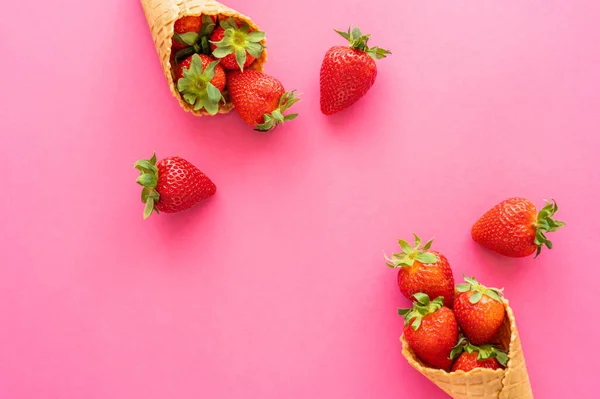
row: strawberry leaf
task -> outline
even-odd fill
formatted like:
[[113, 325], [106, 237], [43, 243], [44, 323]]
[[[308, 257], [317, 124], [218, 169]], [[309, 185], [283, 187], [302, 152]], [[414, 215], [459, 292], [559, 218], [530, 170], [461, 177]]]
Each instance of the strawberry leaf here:
[[481, 299], [483, 295], [482, 293], [478, 291], [471, 295], [470, 299], [470, 303], [474, 304], [478, 303]]
[[264, 114], [264, 122], [260, 124], [257, 124], [255, 130], [263, 132], [269, 131], [275, 127], [279, 124], [282, 124], [286, 121], [292, 120], [296, 118], [299, 114], [284, 115], [284, 112], [290, 108], [291, 106], [299, 101], [299, 98], [295, 97], [295, 91], [285, 92], [282, 96], [279, 101], [279, 107], [271, 112], [270, 114]]
[[221, 22], [220, 26], [224, 29], [224, 37], [219, 41], [209, 41], [216, 46], [212, 54], [216, 58], [223, 58], [231, 54], [235, 54], [236, 62], [242, 72], [244, 69], [244, 65], [247, 59], [247, 54], [259, 59], [265, 47], [261, 42], [264, 38], [264, 32], [259, 31], [251, 32], [249, 26], [245, 21], [239, 26], [232, 17], [227, 20]]
[[545, 233], [554, 232], [567, 224], [563, 222], [553, 219], [553, 217], [558, 210], [558, 206], [555, 200], [551, 198], [551, 201], [546, 201], [546, 205], [539, 211], [536, 223], [536, 233], [534, 241], [537, 247], [535, 258], [539, 255], [545, 245], [548, 249], [552, 249], [552, 242], [546, 237]]
[[370, 38], [370, 34], [363, 34], [357, 26], [353, 30], [351, 26], [350, 26], [347, 32], [344, 32], [336, 30], [335, 31], [347, 40], [348, 40], [351, 48], [366, 52], [369, 56], [376, 60], [383, 58], [392, 53], [390, 51], [377, 47], [368, 48], [368, 42]]
[[143, 215], [145, 219], [149, 217], [153, 211], [159, 212], [155, 207], [155, 203], [159, 200], [160, 196], [156, 189], [159, 177], [158, 169], [156, 166], [156, 153], [149, 160], [140, 160], [135, 163], [134, 168], [140, 171], [140, 175], [136, 180], [138, 184], [144, 186], [141, 195], [141, 199], [145, 204]]
[[196, 53], [192, 58], [189, 69], [183, 69], [183, 77], [177, 81], [177, 87], [182, 96], [187, 103], [193, 106], [194, 111], [204, 109], [211, 115], [215, 115], [218, 111], [219, 101], [224, 100], [221, 93], [211, 82], [214, 76], [216, 67], [218, 61], [211, 62], [203, 69], [202, 59]]

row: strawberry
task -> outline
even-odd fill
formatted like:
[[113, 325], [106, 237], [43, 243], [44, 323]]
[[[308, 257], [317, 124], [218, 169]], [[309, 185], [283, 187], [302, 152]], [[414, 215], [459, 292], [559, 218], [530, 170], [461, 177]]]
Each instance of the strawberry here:
[[191, 55], [195, 52], [196, 53], [210, 54], [210, 46], [207, 39], [214, 30], [216, 20], [216, 16], [201, 15], [199, 16], [185, 16], [177, 20], [174, 25], [174, 34], [172, 40], [172, 53], [176, 53], [184, 49], [189, 49], [190, 51], [186, 52], [185, 56]]
[[412, 300], [415, 293], [422, 292], [434, 298], [443, 297], [445, 306], [452, 308], [455, 294], [454, 281], [452, 270], [447, 260], [441, 253], [430, 250], [433, 240], [431, 240], [422, 247], [420, 238], [415, 234], [415, 242], [413, 246], [401, 239], [398, 241], [403, 251], [392, 255], [391, 259], [386, 257], [387, 265], [392, 268], [399, 268], [398, 275], [398, 283], [400, 290], [405, 297]]
[[412, 309], [398, 309], [398, 313], [405, 318], [404, 334], [407, 341], [415, 353], [423, 362], [432, 367], [443, 369], [449, 371], [452, 364], [450, 354], [459, 337], [458, 326], [453, 311], [443, 305], [443, 298], [439, 297], [431, 301], [428, 295], [417, 292], [414, 296], [416, 300]]
[[483, 286], [474, 278], [469, 278], [464, 276], [465, 283], [456, 286], [458, 293], [454, 302], [454, 310], [458, 323], [467, 339], [474, 345], [478, 345], [492, 342], [494, 336], [504, 322], [505, 316], [505, 308], [502, 299], [502, 289], [490, 288]]
[[558, 210], [558, 206], [554, 200], [548, 201], [538, 214], [535, 205], [530, 201], [524, 198], [510, 198], [498, 204], [484, 214], [473, 226], [471, 232], [473, 240], [485, 247], [505, 256], [514, 257], [524, 257], [529, 256], [535, 252], [537, 257], [545, 245], [548, 249], [552, 249], [552, 242], [546, 237], [546, 233], [556, 231], [566, 224], [552, 218]]
[[279, 124], [296, 118], [298, 114], [293, 114], [283, 115], [283, 113], [299, 100], [294, 95], [294, 91], [286, 92], [283, 86], [279, 80], [264, 73], [252, 70], [248, 70], [244, 72], [236, 71], [228, 73], [227, 76], [229, 91], [233, 105], [244, 122], [255, 127], [255, 130], [264, 132], [270, 130]]
[[265, 47], [262, 43], [265, 35], [264, 32], [258, 31], [250, 32], [250, 27], [246, 22], [242, 22], [240, 26], [232, 17], [227, 20], [221, 21], [220, 26], [215, 29], [211, 36], [210, 45], [213, 56], [222, 60], [221, 64], [225, 69], [232, 70], [243, 70], [251, 64], [255, 59], [260, 57]]
[[451, 372], [460, 371], [468, 372], [476, 368], [483, 368], [495, 370], [506, 367], [508, 360], [508, 356], [506, 352], [492, 345], [484, 345], [476, 346], [470, 343], [463, 336], [452, 350], [449, 358], [456, 359]]
[[201, 54], [195, 54], [179, 64], [176, 71], [177, 87], [182, 96], [187, 103], [194, 106], [194, 110], [205, 109], [211, 115], [218, 113], [219, 102], [224, 100], [221, 91], [225, 88], [226, 79], [224, 69], [219, 66], [217, 61], [208, 56]]
[[363, 35], [358, 27], [351, 30], [351, 26], [347, 32], [335, 31], [349, 41], [350, 46], [334, 46], [328, 50], [322, 63], [320, 74], [320, 102], [322, 114], [330, 115], [349, 107], [366, 94], [374, 83], [377, 75], [377, 69], [375, 60], [380, 59], [391, 53], [386, 50], [376, 47], [369, 48], [367, 45], [370, 35]]
[[145, 204], [144, 215], [145, 220], [154, 212], [174, 213], [185, 210], [214, 195], [216, 191], [216, 186], [206, 175], [189, 162], [179, 157], [165, 158], [157, 163], [155, 153], [150, 160], [139, 160], [134, 167], [141, 172], [136, 182], [143, 186], [142, 195], [142, 200]]

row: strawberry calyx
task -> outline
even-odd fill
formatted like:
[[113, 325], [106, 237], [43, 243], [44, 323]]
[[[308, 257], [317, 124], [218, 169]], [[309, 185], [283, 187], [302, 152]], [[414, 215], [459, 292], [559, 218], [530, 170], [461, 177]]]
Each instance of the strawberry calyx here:
[[212, 18], [208, 15], [202, 15], [202, 24], [199, 32], [174, 33], [173, 39], [187, 47], [175, 53], [175, 61], [179, 62], [188, 57], [196, 53], [201, 54], [210, 55], [211, 51], [209, 41], [209, 37], [212, 33], [214, 31], [215, 25]]
[[215, 68], [219, 61], [214, 61], [209, 63], [204, 70], [201, 58], [197, 54], [193, 54], [189, 69], [182, 69], [183, 77], [177, 80], [177, 87], [182, 96], [187, 103], [193, 106], [195, 111], [204, 109], [211, 115], [215, 115], [218, 111], [219, 101], [225, 102], [224, 98], [218, 88], [211, 83], [215, 73]]
[[413, 233], [414, 237], [414, 244], [412, 247], [407, 241], [400, 239], [398, 240], [399, 244], [403, 251], [392, 255], [391, 259], [385, 256], [386, 261], [386, 265], [392, 268], [405, 267], [412, 267], [415, 261], [419, 261], [423, 264], [433, 264], [439, 262], [439, 257], [435, 254], [429, 251], [432, 245], [433, 239], [430, 240], [421, 248], [421, 240], [417, 235]]
[[300, 100], [300, 99], [294, 96], [295, 91], [293, 90], [290, 92], [285, 92], [281, 97], [279, 101], [278, 107], [270, 113], [266, 113], [264, 116], [264, 122], [260, 124], [257, 124], [255, 130], [257, 131], [264, 132], [268, 131], [272, 129], [279, 124], [283, 124], [285, 121], [289, 121], [295, 119], [298, 115], [297, 113], [285, 115], [282, 114], [287, 110], [294, 104]]
[[250, 26], [245, 21], [240, 25], [231, 17], [227, 20], [221, 21], [220, 25], [224, 32], [224, 37], [219, 41], [209, 41], [216, 46], [212, 54], [216, 58], [223, 58], [230, 54], [235, 54], [236, 62], [243, 73], [246, 57], [246, 53], [250, 54], [253, 58], [259, 58], [265, 47], [261, 42], [265, 36], [265, 32], [259, 31], [249, 32]]
[[145, 205], [143, 215], [146, 220], [155, 210], [157, 214], [160, 212], [156, 209], [155, 204], [160, 198], [160, 194], [155, 190], [158, 183], [159, 175], [158, 169], [156, 166], [156, 154], [154, 154], [149, 160], [145, 159], [140, 160], [135, 163], [134, 167], [140, 171], [140, 175], [136, 180], [137, 183], [144, 187], [141, 194], [141, 200]]
[[476, 346], [470, 343], [465, 337], [461, 337], [456, 346], [454, 346], [450, 354], [450, 359], [455, 359], [464, 352], [471, 354], [477, 352], [478, 354], [477, 360], [482, 361], [487, 359], [494, 358], [503, 366], [506, 367], [508, 362], [508, 356], [507, 351], [502, 350], [495, 346], [490, 344]]
[[463, 275], [465, 283], [460, 284], [456, 285], [456, 290], [461, 293], [473, 291], [474, 292], [471, 296], [469, 300], [472, 304], [476, 304], [482, 299], [483, 295], [485, 295], [499, 302], [502, 302], [503, 289], [494, 288], [490, 288], [485, 286], [481, 284], [473, 277], [470, 278], [465, 275]]
[[413, 308], [409, 309], [398, 309], [398, 314], [404, 317], [406, 326], [410, 325], [415, 331], [419, 328], [422, 322], [423, 317], [436, 312], [444, 306], [443, 302], [444, 298], [440, 296], [431, 301], [428, 295], [423, 293], [415, 293], [414, 296], [415, 300], [413, 303]]
[[365, 34], [363, 35], [357, 26], [353, 30], [351, 25], [346, 32], [335, 30], [336, 32], [349, 41], [350, 47], [357, 50], [366, 52], [370, 56], [375, 60], [384, 58], [392, 52], [378, 47], [368, 47], [368, 41], [371, 35], [369, 34]]
[[552, 242], [546, 237], [545, 233], [554, 232], [567, 224], [552, 218], [558, 210], [557, 202], [552, 198], [550, 201], [546, 200], [546, 205], [542, 208], [538, 214], [536, 224], [535, 222], [536, 234], [534, 242], [536, 244], [537, 248], [535, 257], [537, 257], [541, 252], [545, 245], [548, 249], [552, 249]]

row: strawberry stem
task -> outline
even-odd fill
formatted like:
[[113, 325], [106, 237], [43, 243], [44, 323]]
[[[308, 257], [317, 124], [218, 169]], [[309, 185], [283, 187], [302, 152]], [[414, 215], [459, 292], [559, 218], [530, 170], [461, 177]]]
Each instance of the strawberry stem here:
[[470, 302], [474, 304], [480, 301], [484, 294], [485, 295], [499, 302], [502, 302], [503, 289], [494, 288], [490, 288], [485, 286], [481, 284], [473, 277], [470, 278], [463, 274], [463, 276], [465, 283], [460, 284], [456, 285], [456, 290], [462, 293], [472, 291], [474, 291], [470, 298]]
[[265, 47], [262, 42], [266, 33], [259, 31], [249, 32], [250, 27], [245, 21], [240, 25], [231, 17], [227, 20], [221, 21], [220, 25], [224, 30], [224, 35], [223, 39], [217, 42], [209, 41], [216, 46], [212, 55], [216, 58], [223, 58], [230, 54], [235, 54], [236, 62], [243, 72], [248, 53], [255, 58], [259, 58]]
[[350, 47], [357, 50], [365, 52], [375, 60], [384, 58], [392, 52], [378, 47], [368, 47], [368, 41], [371, 35], [369, 34], [365, 34], [363, 35], [357, 26], [353, 30], [351, 25], [346, 32], [335, 30], [336, 32], [349, 41]]
[[183, 77], [177, 80], [177, 87], [182, 96], [187, 103], [193, 106], [194, 110], [204, 109], [211, 115], [215, 115], [218, 111], [220, 101], [225, 102], [220, 90], [211, 83], [215, 73], [215, 68], [219, 61], [214, 61], [209, 63], [203, 71], [202, 59], [197, 54], [193, 54], [189, 69], [183, 69]]
[[418, 261], [424, 264], [433, 264], [439, 262], [439, 257], [435, 254], [429, 251], [432, 245], [433, 239], [430, 240], [421, 248], [421, 240], [417, 235], [413, 233], [414, 237], [414, 244], [412, 247], [407, 241], [400, 239], [398, 241], [402, 249], [402, 252], [393, 254], [391, 259], [384, 255], [386, 260], [386, 265], [392, 268], [405, 267], [413, 266], [414, 262]]
[[443, 302], [444, 298], [441, 296], [431, 301], [428, 295], [423, 293], [415, 293], [413, 298], [417, 299], [413, 303], [413, 309], [398, 309], [398, 314], [404, 317], [405, 321], [405, 325], [409, 325], [410, 321], [413, 320], [410, 325], [415, 331], [420, 327], [423, 317], [436, 312], [443, 307]]

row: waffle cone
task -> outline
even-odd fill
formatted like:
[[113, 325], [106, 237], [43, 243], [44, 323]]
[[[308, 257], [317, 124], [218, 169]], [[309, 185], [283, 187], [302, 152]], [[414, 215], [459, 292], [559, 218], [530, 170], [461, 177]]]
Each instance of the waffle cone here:
[[[205, 109], [193, 111], [193, 106], [184, 101], [177, 89], [172, 70], [171, 55], [172, 38], [174, 33], [174, 22], [184, 16], [215, 15], [223, 17], [232, 17], [238, 21], [248, 23], [252, 30], [259, 30], [258, 26], [248, 17], [214, 0], [140, 0], [159, 56], [159, 58], [171, 92], [177, 99], [184, 110], [199, 116], [208, 115]], [[247, 68], [262, 71], [266, 59], [266, 50], [263, 50], [261, 57], [256, 60]], [[227, 93], [223, 93], [227, 103], [219, 105], [219, 113], [226, 113], [233, 109], [233, 105], [228, 97]]]
[[505, 322], [498, 332], [497, 339], [502, 349], [508, 349], [509, 360], [505, 370], [475, 369], [466, 373], [462, 371], [448, 373], [443, 370], [430, 368], [421, 362], [410, 347], [404, 336], [400, 338], [403, 347], [402, 352], [410, 365], [426, 377], [454, 399], [465, 399], [469, 398], [486, 399], [533, 399], [533, 394], [531, 388], [517, 328], [513, 312], [507, 300], [504, 300], [506, 311]]

